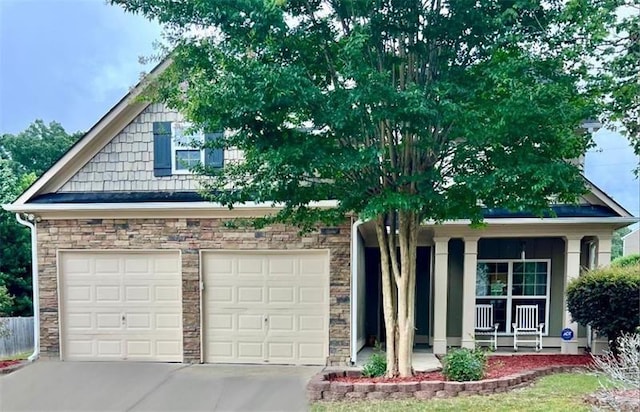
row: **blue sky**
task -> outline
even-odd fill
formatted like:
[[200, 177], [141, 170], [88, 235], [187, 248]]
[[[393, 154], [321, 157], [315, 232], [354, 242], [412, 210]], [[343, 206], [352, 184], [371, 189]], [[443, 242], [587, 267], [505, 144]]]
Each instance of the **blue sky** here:
[[[160, 38], [161, 28], [139, 16], [128, 14], [118, 7], [106, 5], [103, 0], [0, 0], [0, 133], [18, 133], [36, 119], [60, 122], [67, 131], [87, 130], [137, 82], [140, 73], [149, 69], [138, 62], [139, 56], [147, 56], [153, 53], [153, 42]], [[602, 129], [595, 136], [598, 147], [586, 155], [586, 176], [613, 197], [636, 216], [640, 215], [640, 181], [636, 180], [631, 171], [638, 161], [623, 136]]]

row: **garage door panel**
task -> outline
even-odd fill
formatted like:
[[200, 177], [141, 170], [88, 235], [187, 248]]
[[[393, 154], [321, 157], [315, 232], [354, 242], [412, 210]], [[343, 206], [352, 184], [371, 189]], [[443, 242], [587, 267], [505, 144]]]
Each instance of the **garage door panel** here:
[[268, 289], [269, 303], [273, 303], [277, 304], [286, 303], [291, 304], [295, 302], [295, 286], [279, 287], [267, 286]]
[[325, 291], [323, 288], [317, 287], [300, 287], [298, 291], [299, 291], [299, 303], [304, 304], [322, 304], [326, 302]]
[[250, 339], [246, 338], [242, 339], [242, 338], [236, 342], [237, 351], [237, 355], [239, 359], [246, 361], [262, 361], [265, 359], [264, 352], [264, 344], [261, 340], [259, 341], [254, 341]]
[[75, 313], [68, 316], [68, 325], [67, 325], [70, 330], [77, 329], [84, 330], [93, 328], [93, 315], [89, 311], [85, 313]]
[[285, 258], [287, 257], [273, 257], [268, 260], [269, 264], [269, 268], [268, 277], [296, 277], [298, 272], [297, 269], [297, 258], [293, 257]]
[[263, 315], [259, 314], [240, 314], [236, 316], [238, 320], [237, 325], [238, 325], [237, 329], [238, 333], [246, 333], [263, 332], [265, 329], [265, 323], [263, 319]]
[[277, 342], [272, 341], [267, 343], [268, 358], [270, 362], [274, 362], [281, 361], [288, 362], [292, 359], [296, 358], [294, 348], [296, 343], [289, 341]]
[[[325, 364], [328, 353], [328, 298], [329, 288], [328, 255], [325, 251], [291, 251], [267, 252], [245, 251], [239, 252], [218, 251], [203, 253], [204, 309], [205, 344], [204, 353], [206, 362], [308, 364]], [[317, 266], [303, 277], [302, 263]]]
[[276, 331], [281, 332], [296, 332], [296, 315], [286, 314], [277, 315], [269, 314], [268, 319], [269, 331], [272, 332]]
[[151, 292], [149, 287], [145, 285], [138, 286], [125, 286], [125, 301], [130, 302], [151, 303]]
[[[182, 317], [180, 261], [178, 252], [99, 252], [79, 251], [60, 253], [60, 260], [62, 348], [64, 360], [127, 360], [182, 361]], [[154, 272], [159, 267], [162, 272]]]
[[106, 356], [119, 356], [123, 353], [122, 348], [123, 350], [123, 344], [122, 340], [110, 339], [101, 339], [97, 341], [98, 354]]
[[251, 276], [255, 276], [260, 277], [264, 275], [265, 269], [265, 262], [261, 258], [257, 258], [238, 259], [236, 258], [231, 261], [234, 261], [237, 267], [237, 275], [244, 277]]
[[156, 323], [155, 324], [156, 329], [162, 330], [166, 329], [171, 330], [182, 331], [181, 324], [182, 314], [180, 313], [168, 314], [170, 313], [156, 313], [155, 316]]
[[300, 331], [311, 332], [323, 332], [326, 328], [326, 321], [324, 316], [314, 315], [299, 315], [298, 322], [298, 327]]
[[213, 286], [208, 289], [208, 295], [211, 302], [224, 303], [230, 303], [234, 301], [233, 297], [234, 295], [234, 288], [229, 286]]
[[154, 290], [155, 300], [157, 302], [179, 302], [181, 297], [181, 291], [179, 286], [155, 286]]
[[265, 302], [264, 295], [264, 290], [262, 287], [246, 286], [241, 286], [236, 288], [236, 294], [237, 298], [236, 302], [239, 304], [250, 304], [263, 303]]
[[68, 286], [66, 292], [66, 300], [69, 302], [88, 303], [93, 301], [92, 294], [92, 286]]
[[121, 289], [120, 285], [114, 285], [110, 286], [95, 286], [95, 301], [97, 304], [104, 303], [122, 302]]
[[314, 363], [318, 360], [324, 360], [324, 350], [323, 345], [317, 342], [299, 342], [298, 345], [298, 355], [300, 359], [309, 363]]
[[100, 331], [107, 330], [119, 330], [123, 328], [122, 323], [122, 317], [121, 313], [95, 313], [96, 322], [96, 326], [95, 331], [99, 333]]

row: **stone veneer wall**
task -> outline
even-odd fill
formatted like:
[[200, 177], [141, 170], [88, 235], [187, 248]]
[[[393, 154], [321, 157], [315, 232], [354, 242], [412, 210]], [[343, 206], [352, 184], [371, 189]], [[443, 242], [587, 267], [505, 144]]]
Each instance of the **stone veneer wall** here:
[[[198, 178], [190, 174], [179, 174], [161, 177], [155, 177], [153, 173], [153, 122], [162, 121], [180, 122], [184, 118], [178, 113], [167, 108], [161, 104], [156, 103], [150, 105], [133, 121], [120, 132], [68, 181], [60, 188], [59, 192], [90, 192], [113, 191], [156, 191], [160, 190], [177, 191], [193, 191], [199, 188]], [[236, 161], [241, 157], [239, 150], [225, 150], [225, 162]]]
[[329, 358], [327, 363], [331, 365], [345, 365], [350, 359], [350, 226], [346, 225], [340, 227], [340, 233], [336, 235], [323, 235], [316, 232], [299, 237], [297, 228], [278, 225], [258, 231], [247, 229], [231, 229], [224, 226], [225, 219], [195, 219], [175, 218], [171, 219], [121, 219], [44, 220], [37, 225], [40, 298], [41, 336], [40, 350], [43, 357], [59, 358], [60, 349], [56, 254], [58, 249], [95, 250], [122, 249], [153, 249], [182, 250], [183, 336], [184, 362], [200, 362], [200, 336], [199, 249], [255, 250], [284, 249], [330, 249], [330, 291]]

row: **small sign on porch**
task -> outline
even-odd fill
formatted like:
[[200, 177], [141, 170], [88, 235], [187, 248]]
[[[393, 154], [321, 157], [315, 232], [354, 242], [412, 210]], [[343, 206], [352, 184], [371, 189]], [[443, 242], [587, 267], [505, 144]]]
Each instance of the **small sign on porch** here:
[[573, 340], [574, 336], [574, 333], [572, 329], [570, 328], [564, 328], [561, 333], [561, 337], [563, 341], [569, 341]]

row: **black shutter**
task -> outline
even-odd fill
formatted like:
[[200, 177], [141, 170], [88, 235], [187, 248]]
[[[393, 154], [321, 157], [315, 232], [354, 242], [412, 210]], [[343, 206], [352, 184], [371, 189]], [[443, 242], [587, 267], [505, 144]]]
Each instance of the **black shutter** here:
[[154, 176], [158, 177], [163, 176], [171, 176], [171, 122], [154, 122], [153, 124], [154, 146]]
[[[205, 165], [209, 167], [222, 168], [224, 163], [224, 149], [218, 148], [205, 148]], [[214, 141], [223, 136], [223, 133], [206, 133], [205, 136], [205, 141], [206, 143]]]

